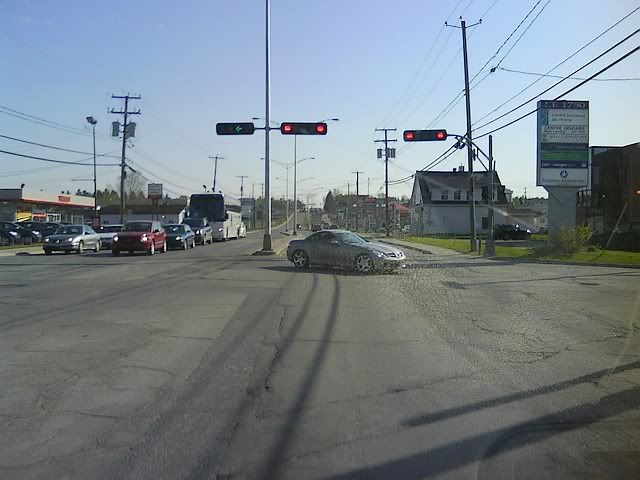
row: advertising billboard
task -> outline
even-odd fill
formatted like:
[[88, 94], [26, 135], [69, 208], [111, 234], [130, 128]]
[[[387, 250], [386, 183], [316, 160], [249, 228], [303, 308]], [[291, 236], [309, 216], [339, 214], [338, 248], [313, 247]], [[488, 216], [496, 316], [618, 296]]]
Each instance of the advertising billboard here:
[[565, 186], [576, 187], [588, 185], [589, 169], [589, 101], [554, 101], [542, 100], [537, 103], [537, 186]]

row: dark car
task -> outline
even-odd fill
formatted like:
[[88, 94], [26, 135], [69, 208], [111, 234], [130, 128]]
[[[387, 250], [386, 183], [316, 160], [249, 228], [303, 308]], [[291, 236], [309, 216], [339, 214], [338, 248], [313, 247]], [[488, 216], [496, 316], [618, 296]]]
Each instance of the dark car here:
[[320, 224], [313, 224], [311, 227], [311, 231], [313, 232], [317, 232], [321, 230], [322, 230], [322, 228]]
[[213, 243], [213, 230], [211, 226], [208, 222], [206, 218], [185, 218], [182, 222], [182, 224], [189, 225], [195, 233], [196, 243], [203, 245], [207, 243]]
[[38, 232], [34, 230], [21, 226], [15, 223], [9, 222], [0, 222], [0, 228], [7, 230], [16, 232], [21, 238], [21, 243], [26, 244], [36, 243], [42, 241], [42, 235]]
[[153, 256], [157, 250], [163, 253], [167, 251], [167, 242], [165, 230], [160, 222], [148, 220], [150, 221], [129, 221], [124, 224], [121, 231], [114, 236], [112, 240], [112, 254], [115, 256], [119, 255], [121, 251], [128, 251], [130, 254], [136, 251], [143, 251]]
[[329, 229], [337, 229], [339, 228], [338, 225], [334, 224], [331, 224], [329, 227]]
[[183, 224], [165, 224], [164, 228], [167, 235], [167, 244], [169, 249], [180, 249], [187, 250], [187, 248], [194, 248], [196, 243], [196, 235], [189, 225]]
[[377, 270], [393, 270], [404, 267], [406, 258], [404, 253], [395, 246], [380, 243], [370, 242], [349, 231], [343, 230], [323, 230], [300, 240], [293, 240], [289, 243], [287, 251], [287, 258], [299, 269], [307, 268], [311, 265], [322, 265], [353, 269], [361, 273], [370, 273]]
[[0, 246], [12, 246], [21, 243], [21, 237], [14, 231], [9, 230], [5, 230], [0, 226]]
[[20, 225], [31, 230], [38, 231], [44, 239], [47, 236], [54, 234], [61, 225], [62, 224], [51, 222], [27, 221], [19, 222], [18, 225]]
[[494, 240], [525, 240], [529, 239], [531, 232], [529, 229], [522, 228], [516, 224], [499, 224], [494, 227]]

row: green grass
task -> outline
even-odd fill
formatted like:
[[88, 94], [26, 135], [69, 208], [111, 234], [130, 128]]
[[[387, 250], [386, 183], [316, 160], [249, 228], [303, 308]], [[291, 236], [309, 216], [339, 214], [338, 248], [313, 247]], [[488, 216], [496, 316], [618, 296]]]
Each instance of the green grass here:
[[546, 241], [548, 240], [548, 234], [533, 233], [530, 237], [531, 240]]
[[[586, 264], [609, 264], [632, 265], [640, 265], [640, 252], [632, 252], [609, 250], [596, 251], [590, 252], [584, 251], [569, 255], [556, 254], [548, 255], [538, 255], [534, 249], [526, 247], [522, 247], [496, 246], [496, 257], [501, 258], [521, 258], [562, 261], [571, 263]], [[409, 236], [402, 239], [405, 241], [418, 244], [435, 246], [449, 249], [457, 251], [461, 253], [470, 254], [470, 247], [468, 239], [450, 239], [434, 237], [421, 237]], [[485, 245], [483, 241], [481, 249], [482, 255], [485, 250]]]

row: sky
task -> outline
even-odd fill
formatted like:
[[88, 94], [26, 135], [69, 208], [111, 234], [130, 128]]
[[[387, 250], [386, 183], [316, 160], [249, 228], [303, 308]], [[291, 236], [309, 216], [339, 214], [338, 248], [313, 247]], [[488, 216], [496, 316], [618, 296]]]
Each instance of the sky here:
[[[483, 22], [467, 31], [470, 77], [472, 119], [478, 127], [552, 86], [559, 79], [543, 78], [496, 112], [491, 112], [539, 77], [499, 69], [489, 74], [490, 67], [543, 74], [640, 5], [638, 0], [458, 0], [389, 2], [380, 0], [271, 0], [271, 115], [274, 122], [332, 119], [326, 136], [298, 136], [297, 158], [315, 157], [298, 164], [299, 192], [317, 204], [328, 189], [355, 192], [355, 171], [360, 171], [360, 194], [383, 192], [384, 163], [376, 156], [378, 128], [395, 128], [397, 156], [389, 165], [389, 180], [402, 179], [425, 167], [455, 141], [404, 144], [401, 130], [431, 127], [462, 134], [466, 131], [464, 97], [444, 116], [433, 122], [464, 87], [461, 29], [443, 26], [445, 21], [458, 26], [461, 14], [468, 24]], [[264, 135], [216, 137], [215, 123], [264, 117], [265, 0], [195, 0], [178, 3], [162, 0], [91, 2], [82, 1], [0, 0], [0, 135], [90, 153], [93, 141], [85, 116], [97, 118], [97, 152], [119, 156], [121, 141], [110, 137], [110, 123], [120, 118], [108, 112], [124, 105], [110, 95], [141, 95], [130, 107], [138, 109], [136, 137], [127, 152], [128, 160], [151, 180], [159, 182], [173, 195], [201, 191], [212, 183], [213, 155], [219, 155], [217, 188], [232, 197], [240, 197], [240, 175], [245, 175], [245, 195], [259, 194], [264, 178]], [[594, 145], [624, 145], [639, 141], [637, 113], [640, 102], [640, 81], [591, 81], [565, 98], [590, 101], [590, 143]], [[501, 181], [517, 195], [546, 196], [544, 189], [535, 186], [536, 118], [534, 114], [494, 134], [494, 156]], [[62, 166], [0, 153], [0, 188], [14, 188], [25, 182], [26, 189], [51, 192], [92, 188], [92, 167]], [[569, 74], [635, 30], [640, 22], [640, 10], [552, 72], [560, 76]], [[88, 155], [58, 151], [1, 138], [0, 150], [60, 160], [89, 161]], [[553, 98], [580, 82], [568, 79], [541, 97], [473, 134], [480, 135], [534, 109], [536, 100]], [[293, 137], [271, 131], [271, 157], [280, 164], [293, 162]], [[631, 55], [598, 78], [637, 78], [640, 73], [640, 54]], [[639, 34], [575, 75], [585, 78], [638, 45]], [[272, 194], [278, 198], [286, 193], [285, 168], [272, 163]], [[118, 168], [106, 165], [98, 168], [98, 188], [117, 185]], [[466, 152], [462, 149], [434, 168], [446, 171], [466, 163]], [[17, 118], [14, 111], [73, 128], [68, 131]], [[389, 188], [392, 195], [411, 195], [411, 179]], [[533, 7], [533, 12], [496, 55], [498, 49]], [[101, 163], [118, 163], [118, 158], [104, 158]], [[477, 143], [486, 150], [486, 136]]]

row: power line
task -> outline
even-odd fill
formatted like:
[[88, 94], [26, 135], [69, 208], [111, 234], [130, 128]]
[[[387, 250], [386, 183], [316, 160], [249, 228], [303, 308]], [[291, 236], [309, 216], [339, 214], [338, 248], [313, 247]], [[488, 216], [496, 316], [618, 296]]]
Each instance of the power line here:
[[[617, 21], [566, 58], [548, 70], [544, 75], [547, 75], [558, 68], [592, 44], [621, 23], [639, 10], [640, 10], [639, 6]], [[540, 81], [544, 77], [540, 77], [529, 84], [497, 107], [474, 122], [475, 125], [494, 113], [500, 110], [504, 106], [509, 103], [534, 85]]]
[[[526, 75], [533, 76], [552, 78], [564, 78], [566, 76], [523, 71], [499, 67], [497, 67], [497, 70]], [[639, 81], [640, 77], [628, 77], [624, 78], [604, 78], [602, 79], [594, 78], [593, 81], [602, 81], [600, 82], [615, 81], [619, 82], [628, 81]], [[577, 77], [573, 77], [571, 76], [566, 78], [572, 80], [585, 80], [585, 78]]]
[[[92, 155], [92, 152], [86, 152], [69, 149], [64, 148], [35, 142], [17, 138], [5, 135], [0, 134], [0, 138], [3, 138], [19, 142], [51, 149], [72, 153], [87, 155]], [[119, 158], [119, 157], [106, 154], [98, 154], [95, 156], [100, 157]]]
[[[78, 165], [87, 166], [87, 164], [80, 162], [66, 161], [46, 158], [17, 153], [3, 150], [0, 150], [0, 153], [26, 158], [42, 161], [54, 163], [64, 164], [71, 165]], [[99, 163], [95, 166], [117, 166], [120, 164], [101, 164]]]
[[[568, 90], [557, 96], [553, 99], [554, 101], [559, 99], [572, 92], [597, 76], [611, 68], [639, 50], [640, 50], [640, 46], [639, 45], [603, 68], [588, 78]], [[510, 122], [490, 131], [476, 137], [476, 139], [481, 138], [488, 135], [505, 128], [529, 116], [538, 111], [538, 108], [535, 109], [525, 114]]]
[[[474, 129], [475, 130], [481, 129], [512, 113], [554, 88], [558, 85], [604, 56], [640, 32], [640, 29], [636, 29], [635, 31], [624, 38], [597, 56], [568, 75], [541, 92], [505, 113], [489, 121]], [[585, 82], [583, 82], [578, 85], [581, 85]], [[592, 78], [591, 76], [588, 80]]]

